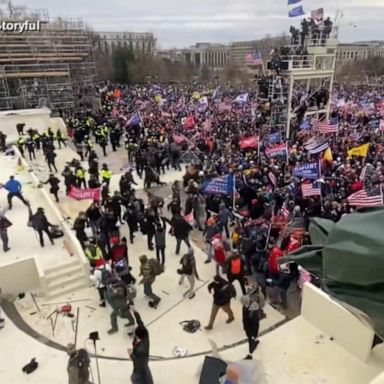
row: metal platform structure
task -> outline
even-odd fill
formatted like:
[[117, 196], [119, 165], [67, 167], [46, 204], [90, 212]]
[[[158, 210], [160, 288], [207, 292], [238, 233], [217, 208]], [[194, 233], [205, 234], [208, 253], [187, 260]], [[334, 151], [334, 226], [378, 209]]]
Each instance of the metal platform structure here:
[[[311, 35], [307, 36], [303, 45], [293, 45], [288, 47], [295, 51], [300, 47], [305, 54], [282, 56], [278, 73], [273, 68], [272, 62], [268, 62], [269, 89], [268, 98], [271, 104], [271, 111], [269, 124], [271, 131], [280, 131], [286, 139], [291, 139], [293, 133], [298, 127], [297, 115], [301, 105], [306, 104], [304, 118], [311, 117], [316, 120], [330, 119], [331, 97], [333, 88], [336, 62], [338, 28], [335, 24], [330, 35], [314, 38]], [[296, 99], [298, 94], [305, 95], [301, 100]], [[323, 102], [318, 103], [321, 98]]]
[[97, 80], [97, 75], [90, 33], [80, 19], [50, 19], [47, 10], [28, 10], [23, 7], [14, 7], [10, 2], [5, 7], [0, 4], [0, 13], [2, 20], [15, 22], [32, 21], [40, 21], [40, 31], [26, 31], [19, 33], [8, 31], [0, 31], [0, 110], [26, 109], [46, 105], [55, 113], [60, 112], [65, 113], [77, 111], [87, 107], [86, 99], [95, 94], [94, 87]]

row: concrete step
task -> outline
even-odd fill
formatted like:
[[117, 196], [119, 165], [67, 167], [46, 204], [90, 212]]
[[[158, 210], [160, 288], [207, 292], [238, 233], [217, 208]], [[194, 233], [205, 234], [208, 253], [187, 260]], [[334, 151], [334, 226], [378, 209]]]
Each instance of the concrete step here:
[[44, 270], [45, 274], [48, 275], [65, 272], [66, 270], [70, 270], [70, 271], [75, 267], [79, 267], [80, 263], [78, 259], [74, 258], [74, 260], [61, 264], [57, 266], [48, 268]]
[[80, 273], [84, 276], [85, 276], [83, 270], [79, 264], [72, 266], [73, 265], [63, 267], [61, 270], [58, 270], [50, 273], [46, 273], [46, 279], [47, 283], [49, 283], [53, 281], [60, 280], [64, 278], [70, 278], [72, 275]]
[[81, 270], [79, 270], [75, 272], [68, 275], [63, 275], [57, 278], [52, 278], [48, 280], [47, 281], [47, 288], [48, 292], [53, 289], [55, 289], [59, 287], [65, 287], [69, 284], [75, 281], [79, 280], [86, 281], [86, 278], [84, 274]]
[[80, 280], [78, 278], [77, 280], [49, 290], [45, 298], [48, 301], [64, 295], [67, 293], [75, 292], [76, 291], [89, 286], [84, 278]]

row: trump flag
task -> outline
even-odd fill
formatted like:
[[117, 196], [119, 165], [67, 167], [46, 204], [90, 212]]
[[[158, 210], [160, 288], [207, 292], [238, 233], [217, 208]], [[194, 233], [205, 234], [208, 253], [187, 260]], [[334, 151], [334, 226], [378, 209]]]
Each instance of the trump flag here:
[[214, 178], [207, 181], [203, 184], [203, 193], [212, 194], [232, 194], [234, 191], [234, 185], [235, 187], [234, 179], [234, 175], [233, 175], [227, 174], [229, 175], [226, 175]]

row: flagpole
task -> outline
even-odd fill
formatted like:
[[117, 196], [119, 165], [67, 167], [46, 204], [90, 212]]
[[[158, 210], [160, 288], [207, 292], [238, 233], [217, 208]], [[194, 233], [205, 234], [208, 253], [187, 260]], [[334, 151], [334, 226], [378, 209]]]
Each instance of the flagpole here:
[[233, 212], [235, 211], [236, 205], [236, 175], [234, 172], [233, 179]]

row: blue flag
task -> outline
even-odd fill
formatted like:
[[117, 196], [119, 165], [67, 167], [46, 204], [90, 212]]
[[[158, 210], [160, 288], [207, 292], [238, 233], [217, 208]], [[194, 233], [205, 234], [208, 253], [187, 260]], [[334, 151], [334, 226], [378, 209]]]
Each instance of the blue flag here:
[[320, 167], [319, 163], [307, 163], [300, 166], [298, 166], [294, 168], [294, 173], [293, 171], [294, 176], [298, 177], [302, 177], [306, 179], [313, 180], [318, 180], [320, 177]]
[[281, 136], [280, 132], [278, 132], [276, 133], [270, 134], [265, 137], [264, 141], [267, 145], [279, 143], [281, 140]]
[[127, 125], [130, 126], [130, 125], [137, 126], [141, 124], [141, 118], [138, 112], [135, 112], [127, 122]]
[[305, 15], [305, 13], [302, 6], [298, 6], [289, 11], [289, 17], [298, 17], [304, 15]]
[[234, 176], [229, 174], [223, 176], [214, 178], [203, 183], [203, 193], [212, 194], [232, 194], [234, 190]]
[[290, 5], [298, 3], [303, 0], [288, 0], [288, 5]]
[[310, 129], [312, 124], [311, 123], [311, 119], [306, 119], [300, 126], [299, 128], [302, 129]]

